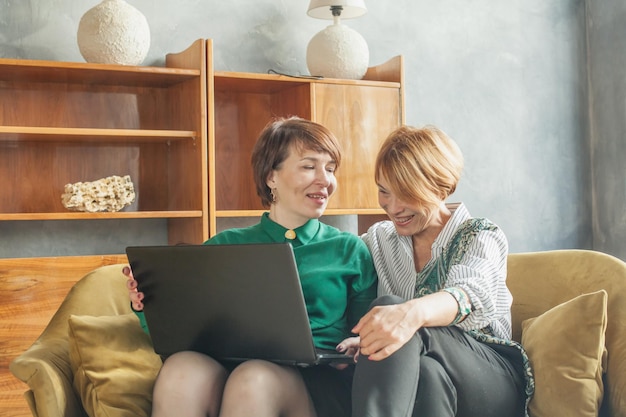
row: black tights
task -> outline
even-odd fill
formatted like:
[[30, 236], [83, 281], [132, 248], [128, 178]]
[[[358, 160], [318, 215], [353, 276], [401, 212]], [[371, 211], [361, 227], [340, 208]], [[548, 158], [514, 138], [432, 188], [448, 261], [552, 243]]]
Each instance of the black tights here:
[[[353, 417], [515, 417], [524, 415], [524, 378], [516, 361], [522, 361], [515, 347], [485, 344], [479, 342], [456, 326], [444, 327], [423, 328], [406, 344], [391, 356], [381, 361], [371, 361], [364, 357], [360, 357], [355, 370], [352, 393]], [[374, 301], [373, 306], [403, 303], [401, 298], [393, 296], [383, 296]]]

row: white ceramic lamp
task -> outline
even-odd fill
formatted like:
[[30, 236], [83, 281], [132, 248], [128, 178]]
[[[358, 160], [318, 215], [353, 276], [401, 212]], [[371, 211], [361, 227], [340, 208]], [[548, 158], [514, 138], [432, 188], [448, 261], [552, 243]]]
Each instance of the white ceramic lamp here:
[[312, 17], [323, 19], [333, 19], [334, 23], [315, 35], [308, 44], [306, 57], [308, 69], [311, 75], [331, 78], [360, 79], [365, 75], [369, 64], [369, 50], [365, 39], [356, 31], [342, 24], [340, 19], [359, 17], [368, 11], [363, 0], [311, 0], [307, 14]]

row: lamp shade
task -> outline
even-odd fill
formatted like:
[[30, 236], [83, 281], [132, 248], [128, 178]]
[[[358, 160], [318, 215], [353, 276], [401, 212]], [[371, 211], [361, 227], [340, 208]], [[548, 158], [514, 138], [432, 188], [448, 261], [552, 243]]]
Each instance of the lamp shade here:
[[364, 15], [367, 11], [364, 0], [311, 0], [309, 6], [307, 13], [310, 17], [324, 19], [333, 20], [333, 15], [331, 11], [331, 6], [342, 6], [341, 18], [346, 19], [358, 17]]

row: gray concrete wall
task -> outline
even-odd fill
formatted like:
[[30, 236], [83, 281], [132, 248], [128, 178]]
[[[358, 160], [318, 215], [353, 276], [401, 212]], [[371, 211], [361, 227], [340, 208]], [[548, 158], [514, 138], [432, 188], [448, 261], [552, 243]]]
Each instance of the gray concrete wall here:
[[[369, 12], [361, 18], [343, 22], [363, 34], [370, 47], [370, 65], [375, 65], [401, 53], [405, 58], [407, 123], [417, 125], [436, 124], [458, 141], [466, 156], [466, 173], [452, 201], [464, 201], [474, 215], [489, 217], [500, 225], [508, 235], [512, 252], [568, 248], [592, 248], [594, 242], [603, 250], [624, 255], [624, 248], [609, 231], [608, 238], [593, 238], [592, 230], [605, 235], [620, 213], [623, 224], [624, 176], [620, 161], [623, 157], [624, 90], [596, 93], [592, 82], [598, 79], [624, 84], [624, 45], [615, 48], [616, 37], [624, 41], [626, 28], [622, 25], [617, 33], [610, 33], [624, 13], [622, 0], [590, 2], [590, 14], [615, 19], [604, 31], [590, 27], [590, 56], [600, 60], [610, 57], [623, 65], [603, 65], [598, 76], [587, 70], [587, 18], [585, 0], [512, 0], [500, 3], [487, 0], [397, 0], [393, 2], [366, 0]], [[330, 22], [307, 17], [308, 0], [233, 0], [226, 2], [211, 0], [128, 0], [146, 15], [151, 27], [152, 45], [144, 65], [162, 65], [164, 54], [185, 49], [196, 38], [213, 38], [216, 70], [266, 72], [269, 68], [292, 74], [307, 74], [305, 55], [307, 41]], [[75, 39], [80, 17], [99, 0], [0, 0], [0, 57], [82, 61]], [[72, 254], [121, 252], [127, 243], [162, 243], [165, 238], [164, 224], [153, 221], [143, 224], [109, 221], [105, 225], [88, 222], [30, 222], [0, 223], [0, 256], [39, 256], [49, 253]], [[618, 114], [605, 116], [603, 134], [590, 125], [589, 90], [595, 100], [622, 101]], [[595, 195], [592, 191], [589, 132], [607, 137], [603, 156], [594, 152]], [[592, 216], [592, 197], [621, 187], [621, 196], [596, 206], [596, 216]], [[598, 179], [598, 166], [609, 164], [602, 170], [623, 175]], [[20, 237], [20, 249], [10, 243]], [[53, 232], [39, 234], [40, 227]], [[85, 240], [99, 243], [84, 245]]]

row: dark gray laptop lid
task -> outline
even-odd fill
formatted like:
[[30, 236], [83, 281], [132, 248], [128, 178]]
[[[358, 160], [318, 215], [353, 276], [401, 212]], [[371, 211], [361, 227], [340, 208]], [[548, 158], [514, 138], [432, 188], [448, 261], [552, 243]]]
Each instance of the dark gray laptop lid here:
[[305, 365], [318, 363], [292, 247], [289, 243], [266, 244], [155, 246], [128, 247], [126, 252], [140, 291], [145, 294], [144, 311], [155, 350], [158, 354], [167, 356], [178, 351], [195, 350], [223, 360], [265, 359], [281, 363]]

